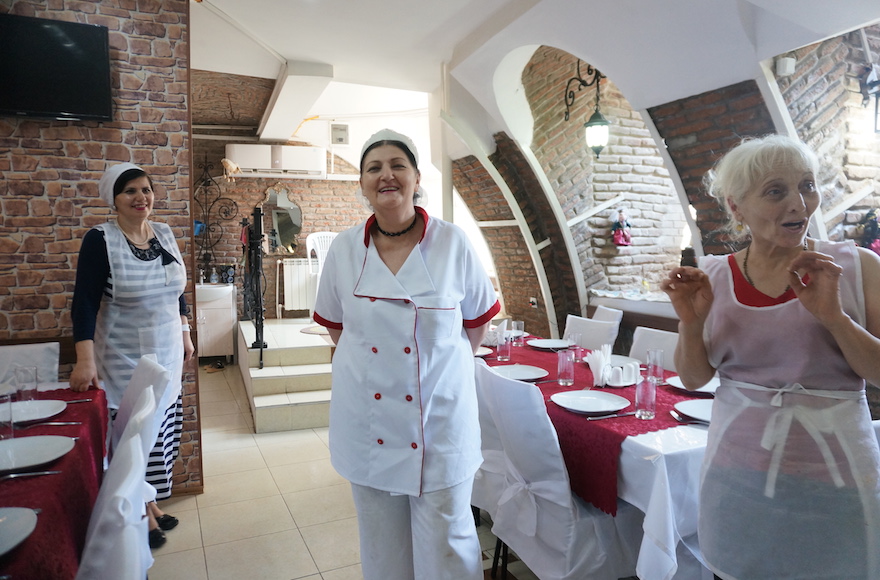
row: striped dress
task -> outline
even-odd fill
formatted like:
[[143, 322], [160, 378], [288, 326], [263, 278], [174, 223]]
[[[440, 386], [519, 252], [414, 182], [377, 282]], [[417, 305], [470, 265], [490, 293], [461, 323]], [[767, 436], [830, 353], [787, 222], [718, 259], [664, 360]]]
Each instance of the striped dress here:
[[118, 407], [138, 360], [145, 354], [155, 354], [159, 363], [170, 371], [170, 382], [159, 405], [165, 414], [156, 444], [149, 455], [146, 478], [157, 490], [157, 500], [170, 497], [173, 465], [178, 453], [182, 423], [181, 385], [183, 350], [179, 300], [186, 283], [186, 270], [171, 229], [164, 223], [151, 223], [156, 236], [149, 250], [140, 250], [131, 246], [114, 221], [96, 227], [104, 233], [110, 271], [97, 319], [95, 334], [95, 353], [99, 376], [103, 379], [109, 406], [113, 409]]

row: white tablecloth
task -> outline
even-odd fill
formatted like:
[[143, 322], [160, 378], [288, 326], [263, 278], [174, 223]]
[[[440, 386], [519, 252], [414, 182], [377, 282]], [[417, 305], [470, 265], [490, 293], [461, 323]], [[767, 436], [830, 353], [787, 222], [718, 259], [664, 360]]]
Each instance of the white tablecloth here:
[[[645, 512], [644, 533], [637, 564], [637, 575], [642, 580], [713, 580], [713, 574], [702, 565], [697, 536], [697, 514], [700, 471], [706, 444], [708, 427], [682, 426], [627, 438], [622, 445], [618, 481], [618, 496]], [[880, 441], [880, 419], [872, 423]]]
[[622, 445], [618, 481], [618, 496], [645, 512], [644, 533], [637, 564], [637, 575], [642, 580], [712, 580], [713, 574], [702, 565], [697, 538], [697, 511], [700, 471], [706, 444], [708, 427], [682, 426], [627, 438]]

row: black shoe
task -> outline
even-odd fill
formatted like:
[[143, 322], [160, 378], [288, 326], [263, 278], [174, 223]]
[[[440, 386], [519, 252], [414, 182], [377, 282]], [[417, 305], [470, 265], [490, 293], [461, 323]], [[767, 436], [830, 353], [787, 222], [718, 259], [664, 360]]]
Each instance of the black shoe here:
[[168, 531], [174, 528], [178, 525], [179, 521], [177, 518], [168, 514], [164, 514], [156, 518], [158, 526], [161, 530]]
[[149, 545], [151, 549], [156, 549], [162, 546], [166, 543], [167, 539], [164, 533], [161, 529], [157, 528], [149, 531]]

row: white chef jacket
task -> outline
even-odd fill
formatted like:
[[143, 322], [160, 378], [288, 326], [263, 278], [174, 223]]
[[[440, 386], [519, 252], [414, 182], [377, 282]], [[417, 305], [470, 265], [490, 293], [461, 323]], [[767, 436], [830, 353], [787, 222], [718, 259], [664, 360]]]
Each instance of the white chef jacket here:
[[334, 355], [330, 417], [330, 459], [335, 469], [350, 482], [412, 497], [456, 485], [473, 476], [482, 461], [475, 389], [473, 353], [464, 327], [480, 327], [501, 310], [493, 287], [465, 234], [455, 225], [429, 217], [421, 207], [415, 207], [425, 222], [424, 234], [396, 275], [384, 264], [369, 236], [375, 217], [338, 235], [332, 243], [322, 271], [313, 319], [321, 325], [343, 331]]

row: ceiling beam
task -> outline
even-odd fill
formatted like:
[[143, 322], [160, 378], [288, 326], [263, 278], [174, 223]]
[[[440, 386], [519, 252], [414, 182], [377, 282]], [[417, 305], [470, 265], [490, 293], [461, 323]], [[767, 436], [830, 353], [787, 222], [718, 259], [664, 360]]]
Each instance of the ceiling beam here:
[[274, 88], [272, 95], [257, 132], [261, 141], [287, 142], [305, 118], [315, 102], [333, 79], [333, 65], [295, 61], [289, 61], [282, 68]]

